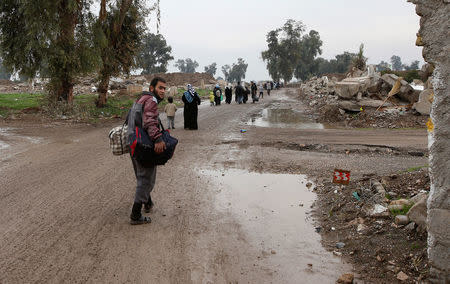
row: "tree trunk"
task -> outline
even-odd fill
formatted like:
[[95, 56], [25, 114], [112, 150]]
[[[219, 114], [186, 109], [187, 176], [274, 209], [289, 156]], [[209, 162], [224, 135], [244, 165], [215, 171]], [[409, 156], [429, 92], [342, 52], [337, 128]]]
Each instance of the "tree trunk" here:
[[99, 108], [101, 108], [105, 106], [107, 102], [107, 94], [110, 78], [110, 76], [108, 75], [103, 75], [100, 81], [98, 88], [98, 98], [96, 102], [96, 106]]
[[[111, 75], [110, 71], [105, 54], [102, 54], [103, 63], [104, 63], [102, 68], [99, 72], [100, 76], [100, 82], [98, 86], [98, 92], [99, 96], [96, 102], [96, 107], [101, 108], [105, 106], [107, 102], [107, 94]], [[120, 8], [119, 20], [113, 23], [112, 29], [112, 33], [109, 37], [109, 48], [115, 48], [117, 39], [121, 31], [124, 19], [132, 3], [132, 0], [122, 0]], [[106, 0], [101, 0], [101, 7], [99, 17], [99, 21], [104, 30], [110, 28], [109, 26], [105, 26], [106, 14]], [[106, 30], [104, 34], [107, 34]]]
[[99, 22], [102, 23], [105, 21], [106, 17], [106, 8], [107, 0], [101, 0], [100, 10], [99, 17]]
[[[60, 4], [58, 13], [60, 21], [60, 32], [58, 35], [57, 44], [61, 50], [65, 52], [66, 56], [73, 55], [75, 46], [75, 28], [78, 22], [78, 13], [82, 8], [82, 4], [81, 0], [76, 0], [77, 5], [77, 9], [69, 9], [70, 4], [68, 0], [63, 0]], [[73, 103], [73, 95], [74, 79], [72, 75], [71, 68], [75, 68], [70, 63], [63, 67], [59, 67], [60, 64], [57, 59], [55, 63], [56, 67], [56, 73], [58, 73], [59, 87], [56, 91], [56, 98], [60, 101], [65, 101], [69, 103]]]
[[60, 101], [65, 101], [70, 104], [73, 103], [73, 89], [74, 85], [73, 80], [72, 80], [68, 78], [63, 78], [65, 79], [61, 79], [61, 86], [57, 91], [57, 100]]

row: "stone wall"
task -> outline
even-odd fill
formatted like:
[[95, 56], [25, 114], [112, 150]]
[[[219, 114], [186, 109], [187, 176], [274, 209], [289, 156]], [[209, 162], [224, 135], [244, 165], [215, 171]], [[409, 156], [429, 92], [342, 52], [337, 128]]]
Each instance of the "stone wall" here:
[[431, 281], [435, 283], [450, 283], [450, 200], [449, 196], [450, 186], [450, 89], [449, 85], [450, 63], [450, 0], [408, 0], [416, 5], [416, 13], [421, 16], [420, 27], [417, 39], [417, 45], [423, 46], [423, 55], [425, 60], [434, 65], [433, 81], [434, 97], [431, 114], [431, 122], [429, 126], [430, 167], [431, 189], [427, 205], [428, 209], [427, 227], [428, 231], [428, 252], [431, 269]]

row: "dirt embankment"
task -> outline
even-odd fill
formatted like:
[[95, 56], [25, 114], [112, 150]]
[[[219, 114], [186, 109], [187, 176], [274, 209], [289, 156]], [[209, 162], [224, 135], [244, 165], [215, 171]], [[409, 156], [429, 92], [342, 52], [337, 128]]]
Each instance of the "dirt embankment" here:
[[[189, 84], [199, 88], [205, 85], [215, 85], [217, 82], [212, 75], [205, 73], [159, 73], [161, 74], [139, 75], [133, 75], [126, 77], [111, 78], [110, 85], [110, 91], [113, 93], [129, 93], [128, 86], [138, 85], [136, 86], [148, 87], [152, 79], [157, 76], [160, 76], [166, 79], [169, 86], [184, 87]], [[45, 85], [48, 80], [44, 79], [45, 80], [35, 80], [31, 85], [31, 82], [19, 82], [7, 80], [0, 80], [0, 93], [41, 93], [45, 92]], [[96, 93], [96, 89], [98, 82], [97, 77], [94, 73], [92, 76], [78, 78], [74, 87], [74, 95], [83, 94]]]
[[205, 73], [159, 73], [161, 74], [156, 74], [144, 75], [145, 78], [150, 82], [154, 77], [159, 76], [164, 78], [167, 82], [169, 86], [180, 86], [184, 87], [188, 84], [198, 87], [202, 86], [201, 85], [216, 84], [216, 80], [212, 75]]

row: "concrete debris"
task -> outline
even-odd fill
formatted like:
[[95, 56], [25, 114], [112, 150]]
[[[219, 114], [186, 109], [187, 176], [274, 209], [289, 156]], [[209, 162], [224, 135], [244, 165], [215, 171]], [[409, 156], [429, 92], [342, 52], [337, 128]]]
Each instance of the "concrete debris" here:
[[372, 186], [376, 191], [377, 193], [385, 195], [384, 194], [386, 193], [385, 189], [382, 184], [378, 181], [374, 181], [372, 182]]
[[397, 279], [401, 281], [405, 281], [409, 279], [409, 276], [403, 272], [401, 270], [397, 275]]
[[391, 204], [393, 205], [389, 205], [388, 208], [391, 211], [400, 211], [404, 209], [406, 207], [402, 204]]
[[377, 205], [374, 205], [373, 209], [371, 210], [369, 215], [373, 216], [376, 215], [381, 214], [387, 211], [389, 209], [384, 206], [379, 204], [375, 204]]
[[361, 108], [361, 106], [360, 106], [355, 102], [344, 100], [340, 101], [338, 103], [339, 108], [346, 110], [346, 111], [359, 112]]
[[418, 203], [424, 199], [426, 200], [428, 197], [428, 192], [424, 191], [426, 192], [421, 192], [418, 194], [410, 198], [411, 203], [415, 204]]
[[397, 199], [399, 200], [394, 200], [390, 202], [390, 205], [399, 205], [403, 207], [413, 204], [414, 203], [410, 200], [404, 199]]
[[411, 222], [406, 226], [403, 228], [407, 231], [413, 231], [415, 228], [416, 224], [415, 222]]
[[[418, 95], [407, 81], [403, 80], [401, 80], [401, 86], [399, 91], [397, 95], [400, 99], [409, 103], [414, 103], [418, 101]], [[386, 74], [381, 77], [381, 81], [382, 80], [390, 86], [393, 87], [399, 78], [397, 75], [393, 74]]]
[[407, 214], [410, 220], [416, 223], [422, 230], [426, 229], [427, 211], [427, 195], [421, 195], [421, 197], [410, 209]]
[[414, 104], [413, 108], [418, 112], [423, 115], [430, 115], [431, 111], [431, 108], [434, 97], [434, 91], [431, 89], [427, 89], [423, 91], [422, 91], [419, 96], [418, 102]]
[[357, 232], [360, 233], [361, 233], [367, 230], [368, 228], [367, 226], [363, 224], [359, 224], [357, 227]]
[[169, 96], [170, 96], [174, 97], [178, 92], [178, 88], [175, 86], [173, 86], [169, 88]]
[[334, 86], [336, 94], [341, 98], [346, 99], [351, 99], [356, 96], [357, 96], [358, 92], [363, 92], [367, 90], [368, 80], [369, 82], [370, 78], [351, 78], [347, 79], [344, 79], [343, 81], [335, 83], [335, 86]]
[[127, 91], [128, 95], [133, 95], [137, 94], [142, 93], [143, 89], [143, 87], [144, 86], [140, 85], [135, 84], [137, 85], [132, 84], [134, 85], [128, 85], [127, 87]]
[[[345, 113], [364, 112], [369, 109], [374, 118], [397, 117], [406, 113], [414, 114], [416, 112], [410, 112], [412, 104], [417, 103], [418, 112], [425, 114], [429, 107], [424, 94], [423, 99], [419, 102], [419, 97], [424, 87], [424, 83], [418, 80], [412, 85], [397, 76], [393, 74], [384, 74], [383, 76], [375, 70], [373, 66], [368, 66], [367, 71], [353, 70], [341, 81], [334, 77], [329, 78], [325, 77], [320, 78], [314, 77], [307, 81], [302, 83], [300, 87], [300, 95], [308, 99], [311, 107], [319, 108], [319, 112], [328, 122], [342, 121]], [[334, 106], [337, 111], [331, 113], [323, 109], [324, 106]], [[388, 96], [391, 91], [391, 96]]]
[[398, 215], [396, 216], [395, 217], [395, 224], [400, 225], [407, 225], [409, 223], [409, 219], [408, 216], [404, 215]]

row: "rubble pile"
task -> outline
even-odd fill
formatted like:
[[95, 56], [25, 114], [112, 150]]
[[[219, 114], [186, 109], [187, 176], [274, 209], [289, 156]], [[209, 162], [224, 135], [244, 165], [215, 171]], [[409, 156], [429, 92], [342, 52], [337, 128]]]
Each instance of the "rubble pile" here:
[[433, 91], [429, 79], [425, 85], [421, 80], [416, 80], [411, 84], [394, 74], [386, 74], [382, 75], [374, 70], [374, 66], [370, 65], [366, 71], [354, 70], [348, 74], [346, 78], [340, 81], [335, 77], [330, 78], [326, 76], [319, 78], [315, 77], [303, 83], [300, 88], [300, 97], [308, 103], [308, 105], [321, 115], [325, 122], [333, 122], [345, 120], [349, 117], [348, 114], [353, 115], [368, 112], [373, 119], [377, 119], [389, 117], [393, 118], [408, 115], [429, 115], [431, 108], [431, 104], [433, 97]]
[[393, 174], [386, 176], [368, 175], [354, 181], [348, 186], [344, 187], [325, 181], [316, 182], [319, 203], [324, 205], [316, 208], [315, 214], [321, 221], [322, 226], [315, 229], [322, 234], [324, 245], [335, 254], [351, 260], [351, 262], [359, 263], [357, 272], [372, 283], [391, 283], [398, 279], [398, 275], [406, 276], [415, 282], [420, 282], [428, 277], [429, 269], [427, 261], [427, 229], [425, 221], [427, 217], [427, 200], [430, 188], [430, 181], [427, 168], [416, 171]]
[[[114, 77], [110, 78], [109, 87], [109, 94], [125, 94], [130, 95], [141, 92], [144, 90], [148, 90], [151, 80], [156, 76], [160, 76], [166, 79], [169, 87], [182, 88], [186, 88], [186, 84], [191, 84], [196, 88], [212, 90], [217, 83], [225, 86], [226, 82], [224, 81], [217, 81], [210, 74], [204, 73], [194, 73], [190, 74], [186, 73], [163, 73], [165, 74], [142, 75], [132, 75], [128, 77]], [[0, 93], [41, 93], [45, 91], [45, 86], [48, 82], [48, 80], [35, 79], [35, 80], [27, 82], [20, 82], [5, 80], [0, 80]], [[74, 95], [87, 94], [96, 93], [98, 84], [97, 76], [95, 74], [89, 76], [78, 78], [74, 87]]]

